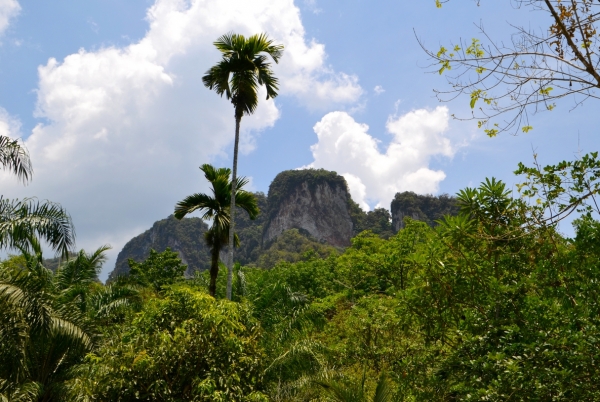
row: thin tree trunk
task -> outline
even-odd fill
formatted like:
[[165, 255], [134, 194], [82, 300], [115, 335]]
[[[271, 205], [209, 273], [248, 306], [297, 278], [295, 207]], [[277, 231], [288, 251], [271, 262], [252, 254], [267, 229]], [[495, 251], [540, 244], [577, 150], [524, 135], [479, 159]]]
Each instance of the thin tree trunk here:
[[212, 258], [210, 271], [210, 275], [209, 294], [216, 298], [216, 283], [218, 275], [219, 265], [219, 258], [220, 250], [216, 247], [213, 246], [212, 253]]
[[232, 282], [234, 258], [234, 243], [235, 221], [235, 198], [236, 190], [237, 168], [237, 164], [238, 150], [241, 115], [236, 109], [236, 122], [234, 148], [233, 161], [231, 194], [230, 213], [229, 244], [229, 259], [228, 264], [227, 287], [227, 299], [232, 300]]

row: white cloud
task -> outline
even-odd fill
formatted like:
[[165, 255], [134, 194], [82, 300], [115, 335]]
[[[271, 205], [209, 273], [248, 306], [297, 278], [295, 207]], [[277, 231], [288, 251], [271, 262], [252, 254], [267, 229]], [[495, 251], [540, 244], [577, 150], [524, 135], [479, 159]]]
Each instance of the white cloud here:
[[442, 170], [433, 170], [428, 167], [432, 157], [441, 156], [451, 158], [457, 150], [445, 133], [448, 127], [449, 114], [446, 107], [438, 107], [431, 111], [422, 109], [413, 111], [399, 117], [393, 116], [388, 119], [387, 130], [394, 136], [384, 153], [379, 151], [379, 141], [369, 134], [367, 125], [358, 123], [346, 112], [333, 112], [326, 115], [313, 127], [319, 141], [311, 147], [314, 161], [309, 167], [322, 168], [336, 171], [346, 178], [353, 199], [366, 210], [371, 203], [387, 208], [397, 191], [413, 191], [419, 193], [437, 193], [439, 183], [446, 177]]
[[19, 121], [11, 116], [9, 114], [5, 109], [0, 107], [0, 136], [7, 136], [12, 138], [16, 138], [20, 137], [20, 129], [21, 125]]
[[380, 94], [385, 92], [385, 90], [382, 86], [378, 85], [374, 87], [374, 93], [375, 91], [376, 95], [380, 95]]
[[21, 9], [21, 8], [17, 0], [0, 0], [0, 35], [3, 34], [8, 27], [10, 23], [11, 19], [17, 16]]
[[[62, 203], [72, 215], [78, 232], [78, 246], [90, 249], [107, 242], [114, 246], [113, 259], [131, 233], [137, 233], [172, 212], [175, 202], [189, 194], [206, 188], [198, 166], [222, 154], [233, 138], [234, 127], [232, 106], [204, 87], [201, 80], [203, 73], [220, 58], [212, 43], [221, 35], [230, 31], [245, 34], [267, 32], [276, 42], [285, 44], [284, 58], [274, 69], [280, 80], [282, 96], [293, 96], [309, 108], [322, 108], [356, 101], [362, 91], [355, 77], [335, 72], [326, 63], [324, 45], [306, 40], [298, 9], [291, 0], [157, 0], [147, 13], [149, 28], [143, 40], [122, 48], [105, 48], [91, 52], [82, 49], [60, 61], [53, 59], [39, 69], [36, 116], [46, 119], [47, 123], [37, 125], [27, 140], [35, 171], [33, 182], [25, 188], [10, 184], [4, 191], [12, 197], [35, 195]], [[274, 124], [279, 117], [279, 111], [274, 100], [265, 101], [263, 96], [255, 114], [242, 120], [241, 152], [249, 152], [256, 146], [253, 135]]]

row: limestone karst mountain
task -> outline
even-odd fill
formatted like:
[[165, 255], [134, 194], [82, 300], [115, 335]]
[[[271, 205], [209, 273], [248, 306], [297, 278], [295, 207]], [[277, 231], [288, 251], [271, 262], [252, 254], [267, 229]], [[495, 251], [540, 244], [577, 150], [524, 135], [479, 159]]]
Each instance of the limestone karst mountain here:
[[[261, 212], [255, 220], [250, 220], [245, 212], [239, 211], [236, 217], [236, 230], [241, 240], [241, 246], [236, 252], [236, 260], [245, 265], [254, 265], [268, 268], [273, 266], [279, 261], [296, 261], [308, 252], [322, 257], [350, 245], [352, 237], [367, 229], [384, 238], [391, 236], [403, 227], [403, 217], [408, 217], [424, 221], [431, 225], [445, 214], [454, 214], [458, 211], [455, 198], [445, 195], [438, 196], [420, 195], [410, 192], [397, 193], [391, 204], [391, 212], [381, 207], [366, 213], [351, 199], [345, 179], [337, 173], [320, 169], [282, 171], [271, 183], [267, 197], [264, 193], [255, 193]], [[157, 222], [148, 230], [129, 241], [119, 253], [114, 270], [110, 275], [109, 280], [129, 272], [127, 261], [130, 257], [138, 262], [144, 260], [152, 249], [161, 252], [168, 247], [178, 252], [182, 260], [188, 267], [186, 274], [191, 275], [194, 271], [208, 269], [210, 254], [202, 236], [209, 226], [198, 218], [187, 218], [180, 221], [171, 216]]]
[[351, 215], [351, 199], [345, 179], [334, 172], [323, 170], [308, 169], [284, 171], [278, 174], [269, 187], [268, 200], [268, 217], [263, 233], [263, 244], [268, 244], [288, 229], [297, 229], [305, 232], [319, 241], [338, 247], [348, 247], [353, 234], [353, 223]]

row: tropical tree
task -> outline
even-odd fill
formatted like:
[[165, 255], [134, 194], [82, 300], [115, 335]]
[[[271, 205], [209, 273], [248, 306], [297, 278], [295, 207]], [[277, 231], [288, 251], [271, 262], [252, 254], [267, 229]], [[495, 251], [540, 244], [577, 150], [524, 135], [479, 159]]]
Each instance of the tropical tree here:
[[156, 292], [160, 291], [163, 286], [173, 284], [176, 280], [184, 278], [184, 273], [187, 268], [182, 262], [177, 252], [172, 251], [168, 247], [164, 252], [159, 253], [153, 249], [150, 250], [150, 254], [145, 261], [139, 263], [130, 258], [128, 262], [130, 269], [129, 277], [138, 283], [145, 286], [151, 286]]
[[[266, 34], [258, 34], [247, 38], [239, 34], [229, 33], [218, 38], [214, 45], [222, 54], [222, 60], [208, 70], [202, 79], [205, 86], [230, 100], [234, 107], [235, 125], [235, 134], [231, 196], [231, 214], [230, 223], [231, 229], [228, 244], [233, 244], [233, 238], [235, 227], [235, 207], [237, 184], [237, 163], [240, 125], [242, 117], [254, 113], [258, 105], [258, 87], [264, 84], [267, 94], [266, 99], [277, 97], [278, 81], [271, 69], [268, 56], [277, 64], [283, 52], [283, 45], [274, 45], [272, 40], [268, 39]], [[227, 298], [231, 300], [233, 265], [233, 246], [229, 250], [227, 293]]]
[[78, 378], [70, 383], [68, 401], [198, 401], [215, 402], [228, 401], [251, 402], [265, 402], [269, 400], [262, 392], [263, 352], [260, 343], [261, 332], [259, 323], [252, 315], [252, 308], [246, 303], [233, 303], [226, 300], [217, 300], [201, 291], [192, 289], [186, 283], [167, 289], [163, 297], [148, 300], [141, 311], [126, 325], [116, 327], [99, 348], [86, 356], [85, 363], [77, 368]]
[[136, 301], [136, 292], [129, 287], [102, 286], [97, 279], [102, 263], [106, 260], [105, 253], [110, 247], [104, 246], [89, 254], [82, 250], [54, 273], [44, 266], [39, 243], [33, 242], [34, 253], [23, 252], [21, 256], [15, 256], [0, 264], [0, 401], [39, 401], [62, 400], [65, 390], [65, 385], [73, 376], [72, 370], [84, 357], [98, 341], [98, 323], [112, 316], [122, 306], [127, 306]]
[[[203, 164], [200, 168], [204, 173], [206, 178], [212, 186], [212, 196], [201, 193], [192, 194], [176, 204], [174, 215], [178, 220], [195, 211], [203, 212], [202, 219], [209, 219], [213, 222], [211, 227], [205, 234], [205, 240], [211, 251], [211, 263], [209, 293], [214, 297], [216, 293], [216, 283], [219, 267], [219, 253], [224, 246], [232, 244], [232, 239], [239, 244], [238, 236], [233, 236], [231, 225], [231, 208], [233, 204], [249, 213], [250, 219], [255, 219], [259, 212], [256, 200], [252, 194], [242, 189], [248, 182], [247, 178], [241, 177], [235, 179], [235, 205], [230, 199], [233, 194], [232, 190], [231, 172], [230, 168], [215, 168], [209, 164]], [[231, 298], [231, 289], [228, 287], [228, 298]]]

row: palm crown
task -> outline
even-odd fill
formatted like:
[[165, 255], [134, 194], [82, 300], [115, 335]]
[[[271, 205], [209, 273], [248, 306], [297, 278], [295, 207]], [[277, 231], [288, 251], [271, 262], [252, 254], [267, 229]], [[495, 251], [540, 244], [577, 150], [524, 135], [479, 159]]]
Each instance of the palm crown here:
[[278, 81], [274, 75], [267, 60], [269, 55], [277, 64], [283, 52], [283, 45], [273, 45], [273, 40], [269, 40], [266, 34], [257, 34], [246, 39], [244, 35], [229, 33], [220, 37], [214, 44], [218, 50], [222, 52], [222, 60], [207, 71], [203, 79], [204, 85], [222, 96], [224, 94], [231, 101], [235, 108], [236, 117], [252, 114], [258, 105], [258, 87], [264, 85], [267, 92], [267, 99], [277, 97]]

